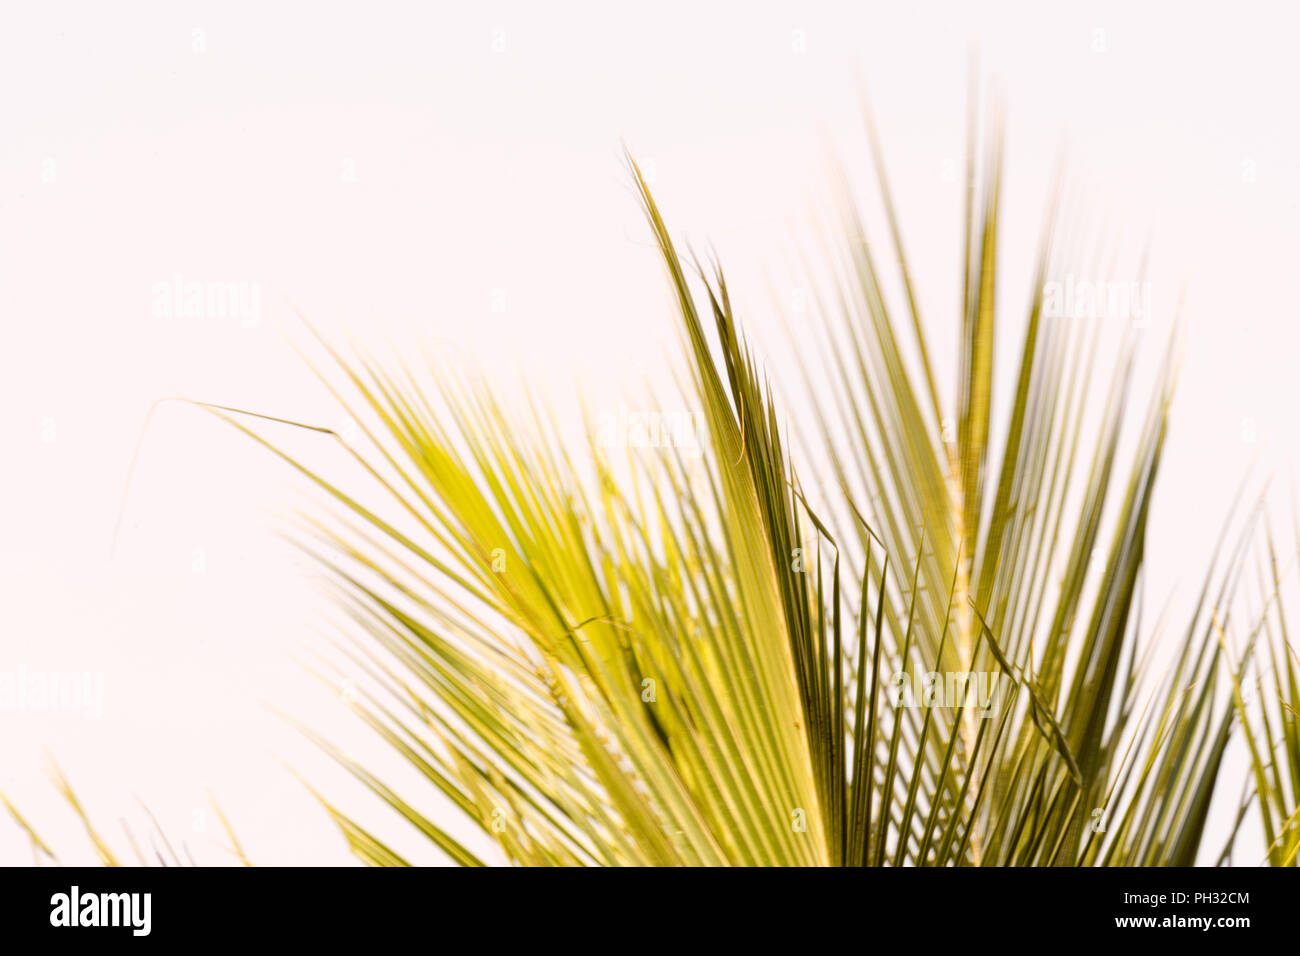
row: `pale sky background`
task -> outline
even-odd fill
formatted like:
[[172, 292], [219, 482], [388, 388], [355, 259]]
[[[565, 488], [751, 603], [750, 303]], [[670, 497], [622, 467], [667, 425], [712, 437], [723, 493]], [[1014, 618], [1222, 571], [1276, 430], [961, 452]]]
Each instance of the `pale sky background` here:
[[[1198, 584], [1221, 516], [1253, 457], [1286, 488], [1299, 453], [1295, 267], [1300, 258], [1300, 64], [1293, 52], [1300, 19], [1293, 4], [677, 3], [224, 3], [6, 5], [0, 16], [0, 434], [7, 452], [0, 478], [0, 670], [89, 670], [104, 674], [103, 714], [0, 712], [0, 785], [70, 862], [91, 860], [88, 846], [41, 771], [43, 751], [53, 753], [104, 830], [122, 847], [118, 817], [143, 830], [142, 802], [204, 862], [226, 862], [216, 821], [202, 810], [210, 787], [259, 863], [349, 863], [343, 839], [284, 764], [292, 765], [419, 862], [436, 857], [268, 709], [270, 701], [387, 769], [384, 748], [302, 670], [329, 610], [304, 564], [274, 536], [282, 517], [305, 500], [301, 482], [230, 428], [181, 405], [160, 408], [144, 444], [117, 552], [108, 554], [130, 460], [151, 402], [176, 394], [337, 426], [340, 414], [284, 340], [302, 336], [291, 309], [370, 344], [429, 342], [512, 381], [520, 371], [564, 402], [576, 386], [608, 408], [640, 380], [661, 378], [677, 341], [669, 298], [619, 154], [623, 139], [646, 163], [674, 232], [718, 250], [743, 309], [768, 309], [764, 277], [786, 260], [790, 224], [804, 222], [821, 188], [828, 137], [864, 189], [871, 183], [853, 76], [870, 85], [925, 314], [936, 331], [956, 317], [962, 186], [948, 173], [961, 158], [968, 47], [977, 42], [984, 75], [1000, 78], [1007, 104], [1003, 320], [1018, 330], [1052, 162], [1065, 141], [1086, 226], [1107, 228], [1130, 246], [1152, 242], [1153, 352], [1162, 341], [1180, 284], [1187, 282], [1187, 358], [1149, 541], [1151, 599]], [[154, 287], [183, 280], [257, 284], [261, 321], [155, 316]], [[0, 820], [0, 864], [31, 859], [24, 837]]]

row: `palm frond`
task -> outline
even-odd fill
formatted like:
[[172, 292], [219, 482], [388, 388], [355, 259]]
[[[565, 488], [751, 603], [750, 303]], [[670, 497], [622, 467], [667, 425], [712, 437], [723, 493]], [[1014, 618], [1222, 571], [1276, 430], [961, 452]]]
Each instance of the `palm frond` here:
[[[675, 297], [691, 373], [689, 396], [705, 424], [698, 458], [673, 448], [616, 459], [592, 426], [578, 464], [545, 412], [512, 413], [484, 385], [433, 369], [344, 356], [322, 341], [344, 382], [335, 392], [365, 439], [348, 450], [388, 499], [381, 509], [263, 439], [229, 410], [216, 412], [283, 457], [327, 494], [332, 512], [304, 519], [302, 543], [323, 562], [350, 623], [347, 672], [365, 677], [356, 712], [438, 794], [440, 810], [429, 813], [322, 740], [324, 748], [452, 862], [545, 865], [1163, 865], [1195, 861], [1234, 718], [1220, 686], [1219, 620], [1237, 578], [1228, 565], [1211, 606], [1207, 589], [1163, 679], [1152, 678], [1140, 604], [1145, 539], [1176, 375], [1171, 346], [1128, 451], [1136, 339], [1126, 331], [1104, 372], [1101, 328], [1044, 311], [1044, 282], [1063, 268], [1052, 201], [1035, 275], [1010, 409], [996, 415], [994, 354], [1005, 329], [996, 306], [1002, 158], [997, 104], [981, 151], [972, 107], [957, 377], [951, 416], [945, 411], [892, 197], [879, 179], [910, 321], [900, 323], [846, 185], [840, 203], [846, 244], [827, 255], [835, 278], [818, 298], [820, 364], [799, 355], [818, 442], [804, 463], [826, 461], [808, 491], [795, 464], [781, 402], [741, 331], [721, 267], [682, 258], [635, 162], [628, 160]], [[358, 856], [371, 865], [406, 862], [352, 817], [327, 804]]]
[[[71, 809], [84, 832], [101, 867], [120, 867], [128, 864], [130, 858], [119, 852], [92, 819], [61, 768], [51, 759], [48, 769], [49, 779], [65, 805]], [[161, 866], [194, 865], [188, 846], [180, 844], [184, 859], [147, 806], [140, 803], [149, 823], [148, 833], [152, 852], [149, 856], [142, 850], [136, 837], [124, 818], [121, 823], [126, 841], [139, 866], [150, 866], [154, 860]], [[0, 793], [0, 801], [18, 826], [27, 836], [32, 846], [34, 863], [39, 866], [47, 862], [58, 866], [61, 859], [6, 795]], [[241, 860], [249, 866], [224, 814], [213, 799], [212, 804]]]
[[[1251, 771], [1248, 783], [1255, 790], [1247, 803], [1256, 808], [1265, 845], [1265, 861], [1271, 866], [1295, 866], [1300, 848], [1300, 695], [1297, 691], [1300, 663], [1290, 637], [1287, 607], [1295, 591], [1286, 584], [1300, 558], [1300, 525], [1296, 526], [1294, 555], [1284, 564], [1279, 562], [1279, 549], [1272, 525], [1262, 521], [1256, 549], [1257, 604], [1247, 606], [1248, 627], [1242, 639], [1243, 647], [1235, 657], [1229, 645], [1229, 622], [1215, 621], [1231, 681], [1233, 704], [1241, 723]], [[1256, 651], [1262, 637], [1268, 660], [1259, 660]]]

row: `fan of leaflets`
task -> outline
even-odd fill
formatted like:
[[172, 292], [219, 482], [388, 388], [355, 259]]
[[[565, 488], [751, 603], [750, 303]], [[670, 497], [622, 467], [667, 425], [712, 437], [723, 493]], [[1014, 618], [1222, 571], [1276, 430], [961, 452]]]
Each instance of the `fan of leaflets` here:
[[[1149, 399], [1132, 398], [1135, 335], [1104, 359], [1096, 322], [1058, 320], [1043, 312], [1044, 279], [1062, 272], [1050, 214], [1026, 317], [1010, 324], [995, 306], [1002, 157], [996, 110], [981, 148], [971, 110], [961, 314], [939, 327], [959, 336], [953, 407], [945, 409], [883, 170], [878, 175], [906, 309], [889, 308], [864, 224], [846, 198], [843, 235], [822, 264], [831, 271], [795, 365], [804, 371], [823, 465], [814, 476], [796, 466], [775, 394], [739, 326], [720, 267], [683, 261], [639, 171], [628, 161], [663, 258], [691, 363], [688, 399], [704, 421], [701, 455], [655, 448], [615, 461], [592, 427], [578, 461], [545, 412], [511, 413], [484, 386], [420, 366], [332, 354], [337, 397], [362, 426], [364, 441], [344, 444], [391, 500], [383, 514], [286, 453], [285, 457], [330, 493], [335, 507], [311, 520], [310, 548], [328, 568], [353, 627], [350, 668], [365, 670], [356, 711], [441, 797], [433, 814], [427, 794], [400, 794], [351, 757], [319, 742], [456, 864], [571, 865], [1177, 865], [1195, 862], [1232, 724], [1214, 608], [1227, 607], [1232, 574], [1205, 590], [1186, 629], [1163, 636], [1172, 663], [1154, 675], [1139, 602], [1145, 536], [1174, 381], [1168, 358]], [[407, 862], [360, 821], [327, 803], [359, 857], [375, 865]], [[1021, 338], [1010, 406], [994, 409], [995, 345], [1002, 334]]]

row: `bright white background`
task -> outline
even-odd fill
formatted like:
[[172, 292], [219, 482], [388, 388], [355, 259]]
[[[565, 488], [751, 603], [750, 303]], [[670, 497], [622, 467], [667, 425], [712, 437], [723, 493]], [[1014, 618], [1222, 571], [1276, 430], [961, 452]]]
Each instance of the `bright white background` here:
[[[944, 172], [961, 158], [968, 49], [977, 42], [984, 74], [1000, 77], [1008, 104], [1004, 321], [1018, 323], [1052, 160], [1065, 141], [1088, 226], [1152, 248], [1153, 350], [1163, 339], [1179, 284], [1188, 282], [1188, 354], [1150, 546], [1152, 599], [1198, 584], [1222, 512], [1253, 456], [1286, 487], [1298, 458], [1295, 267], [1300, 258], [1300, 140], [1295, 8], [1285, 4], [800, 3], [209, 3], [6, 5], [0, 19], [0, 448], [0, 669], [93, 670], [106, 675], [104, 716], [0, 711], [0, 785], [70, 862], [90, 859], [75, 822], [41, 774], [42, 751], [53, 752], [105, 832], [122, 847], [119, 817], [145, 832], [141, 801], [204, 862], [228, 861], [214, 818], [201, 812], [210, 787], [259, 863], [346, 863], [344, 841], [284, 765], [295, 767], [421, 862], [433, 859], [267, 708], [271, 702], [354, 749], [381, 750], [296, 662], [322, 646], [318, 625], [329, 609], [302, 563], [274, 535], [304, 491], [284, 467], [219, 422], [177, 405], [160, 409], [144, 445], [116, 552], [109, 553], [129, 462], [151, 401], [178, 394], [336, 426], [341, 416], [285, 341], [302, 337], [291, 310], [371, 344], [425, 342], [514, 380], [519, 370], [566, 402], [578, 381], [599, 406], [663, 370], [676, 340], [669, 300], [619, 156], [621, 139], [648, 163], [661, 204], [677, 234], [717, 246], [744, 309], [769, 307], [763, 277], [785, 260], [787, 225], [804, 220], [822, 186], [828, 138], [863, 185], [870, 183], [853, 76], [870, 85], [925, 310], [933, 327], [955, 322], [962, 187]], [[154, 284], [184, 279], [259, 283], [261, 322], [154, 316]], [[0, 863], [30, 860], [24, 838], [0, 822]]]

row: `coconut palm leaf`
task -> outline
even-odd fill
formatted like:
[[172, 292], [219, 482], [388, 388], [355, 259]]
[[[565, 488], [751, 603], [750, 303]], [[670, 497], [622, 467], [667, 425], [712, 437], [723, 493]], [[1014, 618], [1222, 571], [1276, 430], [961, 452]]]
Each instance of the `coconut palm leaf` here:
[[[942, 851], [932, 856], [931, 829], [946, 816], [963, 832], [962, 861], [1013, 863], [1137, 862], [1131, 826], [1105, 840], [1099, 827], [1122, 795], [1142, 823], [1147, 862], [1182, 862], [1195, 850], [1215, 775], [1231, 726], [1225, 712], [1211, 736], [1216, 652], [1212, 630], [1198, 618], [1182, 640], [1183, 659], [1165, 689], [1164, 732], [1147, 736], [1142, 775], [1124, 779], [1139, 792], [1126, 796], [1114, 776], [1124, 737], [1139, 732], [1134, 706], [1142, 682], [1135, 661], [1139, 623], [1135, 612], [1146, 524], [1173, 386], [1172, 359], [1158, 382], [1103, 554], [1106, 509], [1119, 465], [1118, 451], [1133, 367], [1133, 342], [1122, 341], [1089, 459], [1079, 457], [1100, 328], [1044, 313], [1044, 280], [1065, 270], [1056, 260], [1055, 207], [1049, 209], [999, 467], [989, 464], [998, 202], [1001, 175], [1000, 122], [995, 104], [982, 176], [977, 174], [975, 138], [971, 136], [956, 428], [943, 416], [896, 218], [883, 173], [878, 177], [916, 339], [913, 357], [905, 352], [863, 224], [842, 184], [846, 251], [837, 258], [838, 289], [820, 302], [823, 368], [803, 375], [816, 416], [837, 489], [825, 492], [828, 519], [866, 555], [880, 537], [888, 554], [916, 566], [913, 588], [890, 591], [882, 577], [885, 640], [901, 671], [1011, 677], [1020, 696], [1005, 725], [987, 733], [970, 708], [906, 708], [891, 716], [913, 775], [905, 790], [893, 779], [894, 741], [884, 778], [863, 781], [904, 806], [900, 818], [874, 820], [875, 862], [952, 862]], [[1161, 838], [1151, 834], [1163, 821], [1141, 803], [1143, 786], [1159, 768], [1183, 791], [1176, 796], [1193, 823]], [[920, 828], [912, 811], [919, 795], [930, 810]], [[1207, 689], [1189, 702], [1182, 692], [1199, 679]], [[865, 501], [877, 532], [869, 529], [854, 501]], [[925, 389], [914, 386], [909, 366], [921, 368]], [[882, 154], [871, 122], [867, 123], [878, 165]], [[1065, 518], [1074, 508], [1080, 516], [1072, 530]], [[871, 751], [876, 742], [870, 737], [853, 745]], [[1070, 498], [1076, 474], [1084, 486]]]
[[[141, 801], [141, 808], [148, 819], [149, 826], [146, 831], [150, 845], [148, 854], [143, 850], [137, 837], [124, 818], [121, 822], [124, 836], [138, 866], [150, 866], [155, 862], [162, 867], [196, 865], [188, 847], [182, 841], [179, 852], [147, 805]], [[48, 769], [49, 778], [60, 797], [75, 815], [91, 845], [100, 864], [106, 867], [126, 866], [129, 858], [118, 852], [100, 828], [94, 823], [60, 767], [51, 760]], [[9, 799], [0, 792], [0, 801], [18, 826], [27, 835], [32, 847], [34, 865], [59, 864], [61, 859]], [[252, 865], [244, 853], [225, 814], [214, 798], [210, 796], [210, 803], [232, 845], [234, 855], [246, 866]]]
[[[1175, 377], [1169, 354], [1128, 452], [1120, 454], [1132, 404], [1135, 336], [1124, 334], [1105, 373], [1099, 323], [1067, 320], [1044, 310], [1044, 282], [1062, 267], [1053, 203], [1040, 253], [1010, 409], [995, 415], [1001, 130], [996, 108], [981, 150], [972, 109], [957, 380], [952, 416], [946, 416], [892, 198], [879, 174], [910, 321], [900, 324], [846, 186], [840, 204], [845, 244], [824, 254], [833, 276], [818, 298], [818, 327], [799, 330], [810, 426], [794, 428], [804, 447], [792, 454], [784, 406], [741, 331], [720, 266], [682, 258], [635, 162], [628, 162], [668, 275], [690, 363], [688, 394], [703, 423], [699, 447], [612, 452], [593, 423], [577, 460], [544, 410], [509, 411], [484, 384], [409, 358], [386, 363], [326, 347], [338, 373], [323, 374], [364, 436], [355, 446], [334, 435], [385, 495], [382, 507], [279, 449], [231, 410], [216, 412], [291, 463], [328, 495], [333, 507], [304, 517], [302, 543], [324, 563], [350, 624], [338, 683], [360, 676], [355, 710], [440, 798], [400, 795], [355, 759], [320, 741], [358, 779], [452, 862], [545, 865], [1179, 865], [1196, 860], [1234, 714], [1218, 681], [1221, 650], [1213, 609], [1226, 606], [1237, 579], [1230, 560], [1209, 603], [1210, 583], [1164, 677], [1149, 673], [1154, 638], [1143, 631], [1140, 596], [1145, 537]], [[358, 857], [374, 865], [406, 862], [358, 821], [327, 803]], [[817, 475], [806, 488], [796, 457]]]
[[[1266, 849], [1265, 860], [1271, 866], [1296, 866], [1300, 843], [1300, 699], [1297, 689], [1300, 664], [1290, 637], [1287, 607], [1293, 590], [1285, 585], [1300, 556], [1300, 526], [1296, 527], [1294, 557], [1284, 565], [1280, 564], [1277, 542], [1270, 524], [1263, 522], [1255, 555], [1257, 580], [1256, 603], [1247, 606], [1248, 630], [1240, 636], [1241, 652], [1234, 657], [1231, 651], [1231, 625], [1216, 621], [1217, 633], [1227, 659], [1235, 711], [1240, 718], [1251, 771], [1248, 785], [1255, 791], [1247, 803], [1256, 807]], [[1255, 660], [1259, 639], [1263, 638], [1268, 660]]]

